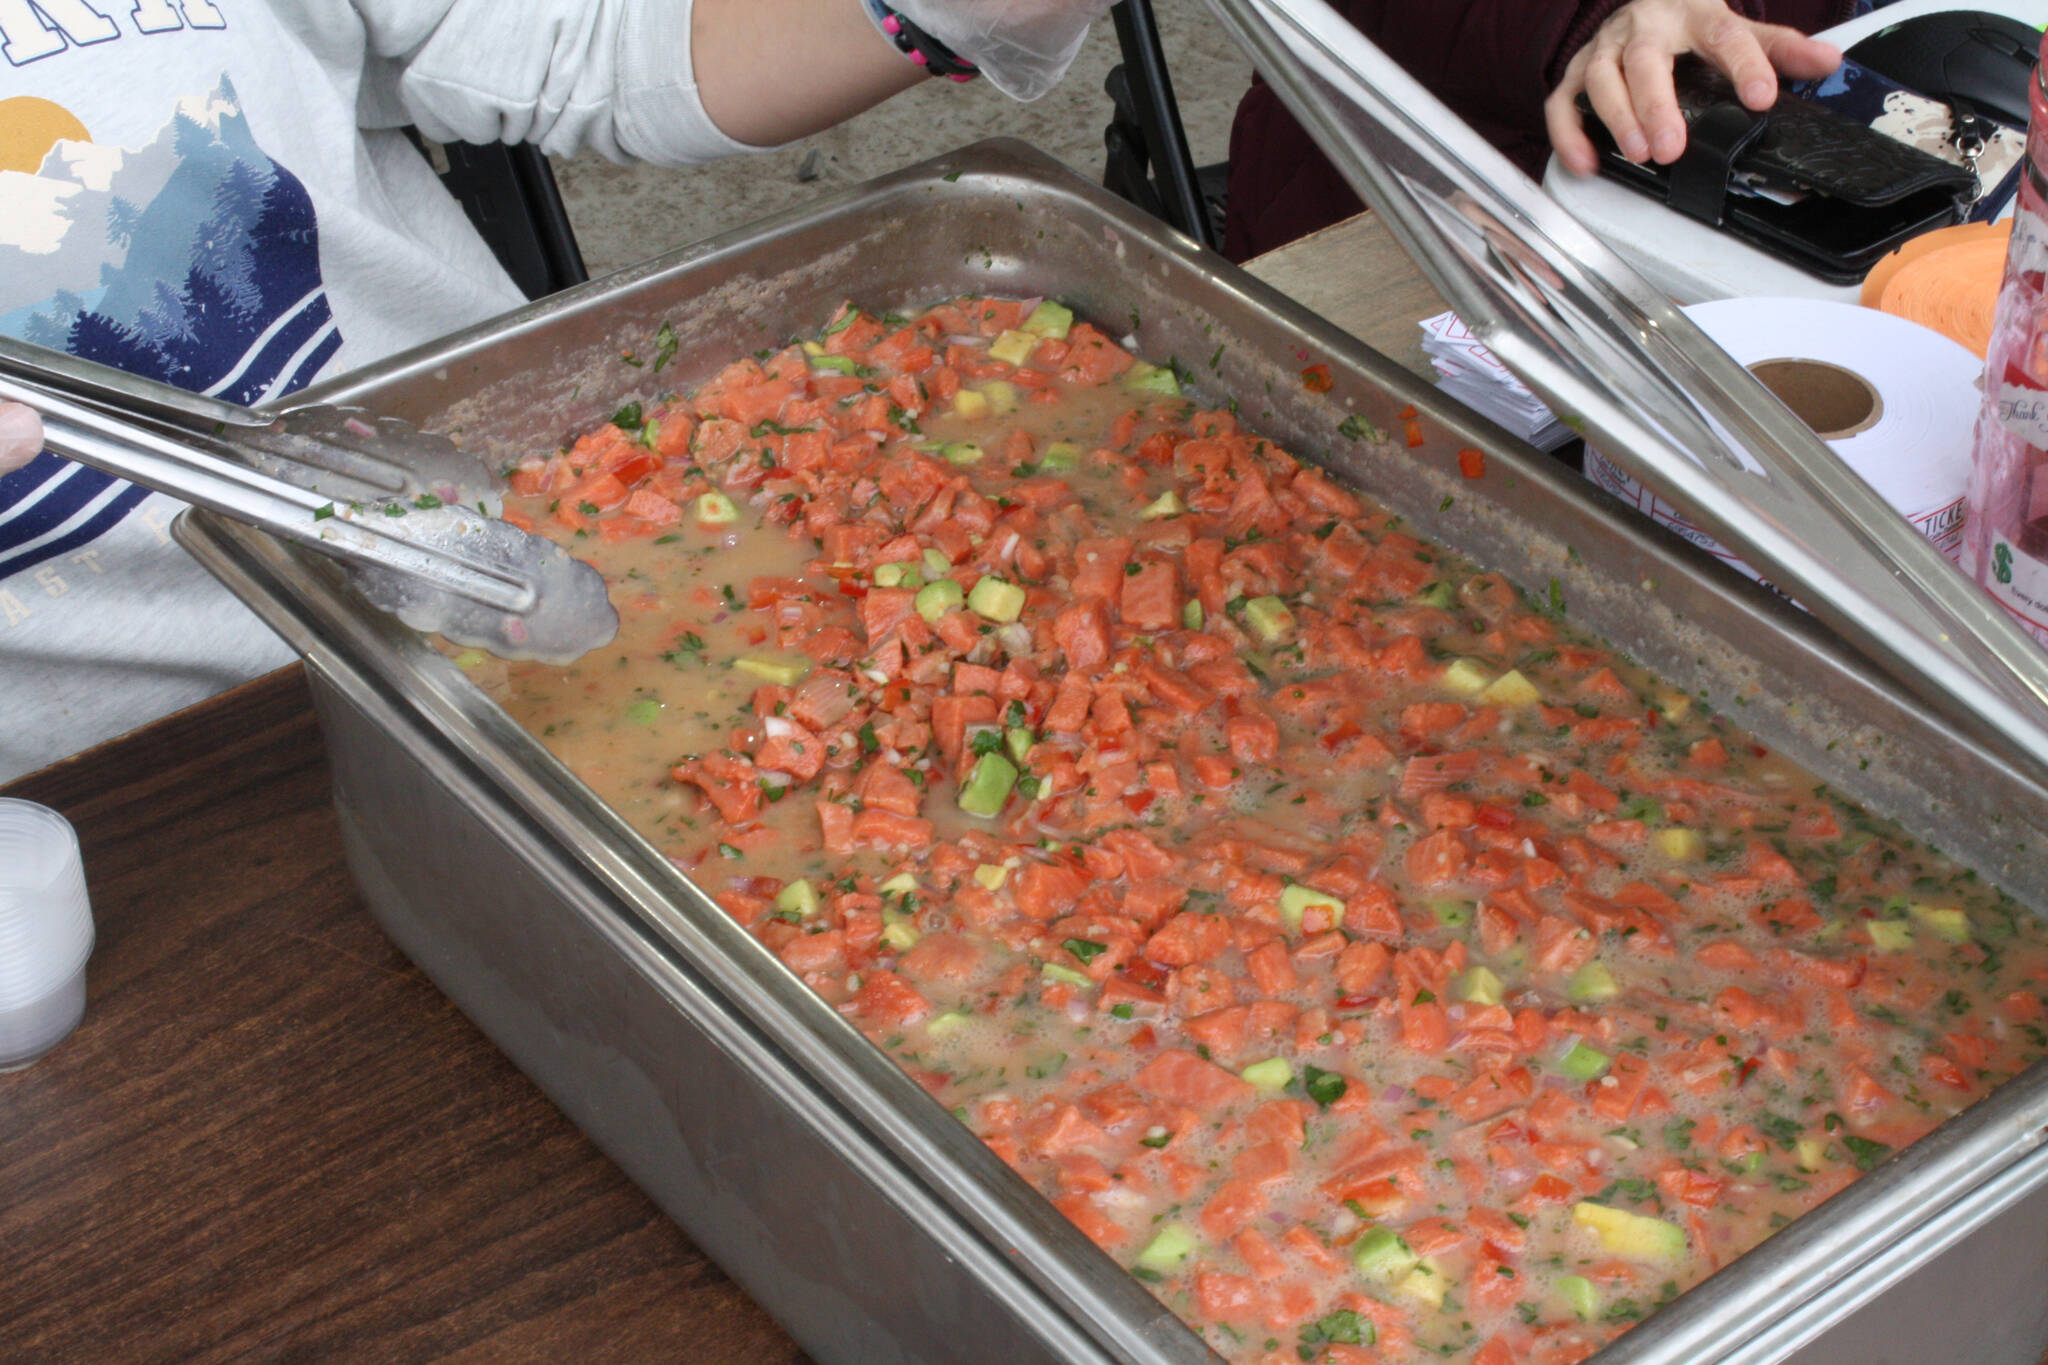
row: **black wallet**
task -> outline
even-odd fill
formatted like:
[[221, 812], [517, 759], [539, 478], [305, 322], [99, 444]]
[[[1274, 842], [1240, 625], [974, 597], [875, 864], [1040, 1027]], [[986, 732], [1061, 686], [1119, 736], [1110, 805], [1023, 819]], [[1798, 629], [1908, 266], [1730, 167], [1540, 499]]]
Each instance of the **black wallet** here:
[[1970, 172], [1804, 99], [1781, 93], [1773, 108], [1761, 114], [1742, 106], [1729, 79], [1702, 59], [1681, 56], [1674, 72], [1678, 101], [1688, 128], [1686, 151], [1671, 166], [1632, 163], [1622, 156], [1582, 94], [1579, 103], [1601, 157], [1602, 173], [1834, 284], [1858, 283], [1877, 260], [1913, 236], [1963, 219], [1977, 186]]

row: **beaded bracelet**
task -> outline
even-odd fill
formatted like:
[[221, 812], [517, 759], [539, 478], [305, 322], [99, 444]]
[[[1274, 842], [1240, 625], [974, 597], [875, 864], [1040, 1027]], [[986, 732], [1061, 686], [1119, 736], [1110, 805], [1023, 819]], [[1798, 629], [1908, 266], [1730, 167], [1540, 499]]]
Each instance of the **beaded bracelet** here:
[[910, 60], [926, 68], [928, 74], [960, 82], [970, 81], [980, 74], [974, 64], [954, 53], [945, 45], [880, 0], [865, 0], [869, 15], [879, 30]]

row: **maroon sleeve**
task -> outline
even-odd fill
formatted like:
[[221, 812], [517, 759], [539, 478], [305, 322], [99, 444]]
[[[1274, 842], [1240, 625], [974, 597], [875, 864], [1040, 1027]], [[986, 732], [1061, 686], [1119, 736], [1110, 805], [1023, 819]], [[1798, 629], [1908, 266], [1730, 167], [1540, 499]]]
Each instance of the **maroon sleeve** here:
[[[1608, 13], [1624, 0], [1351, 0], [1336, 0], [1341, 13], [1467, 122], [1529, 173], [1538, 173], [1548, 148], [1540, 115], [1553, 53], [1586, 12]], [[1226, 202], [1226, 255], [1244, 260], [1354, 213], [1362, 206], [1267, 85], [1257, 80], [1240, 105], [1231, 140], [1229, 189]]]

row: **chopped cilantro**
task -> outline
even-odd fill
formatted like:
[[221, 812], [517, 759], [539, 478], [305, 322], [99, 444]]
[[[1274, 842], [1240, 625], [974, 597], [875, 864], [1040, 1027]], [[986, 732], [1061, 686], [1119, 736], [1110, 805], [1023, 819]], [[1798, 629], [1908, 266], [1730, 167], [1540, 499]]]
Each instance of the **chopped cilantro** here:
[[1344, 1095], [1349, 1085], [1341, 1074], [1323, 1070], [1312, 1065], [1304, 1065], [1304, 1089], [1307, 1095], [1321, 1107], [1326, 1108]]
[[665, 320], [658, 329], [655, 336], [656, 346], [656, 353], [651, 369], [657, 373], [675, 358], [678, 347], [678, 339], [672, 325]]
[[1097, 942], [1076, 938], [1066, 938], [1062, 946], [1084, 965], [1091, 963], [1094, 959], [1107, 950], [1107, 945]]

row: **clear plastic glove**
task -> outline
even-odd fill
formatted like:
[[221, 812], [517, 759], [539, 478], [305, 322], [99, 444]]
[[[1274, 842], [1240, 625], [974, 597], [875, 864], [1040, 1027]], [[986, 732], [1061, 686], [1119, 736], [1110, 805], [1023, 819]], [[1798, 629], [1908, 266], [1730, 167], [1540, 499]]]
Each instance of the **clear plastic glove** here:
[[1020, 101], [1036, 100], [1060, 80], [1076, 56], [1090, 24], [1109, 9], [1112, 0], [892, 0], [892, 8], [963, 58], [972, 62], [997, 89]]
[[1685, 149], [1686, 128], [1676, 100], [1673, 69], [1677, 55], [1695, 51], [1730, 77], [1743, 104], [1754, 111], [1768, 109], [1777, 97], [1779, 74], [1795, 79], [1816, 79], [1840, 65], [1841, 51], [1791, 28], [1752, 21], [1730, 10], [1724, 0], [1634, 0], [1615, 12], [1570, 60], [1544, 107], [1546, 126], [1561, 163], [1574, 173], [1593, 174], [1598, 156], [1582, 125], [1575, 98], [1583, 90], [1625, 157], [1633, 161], [1675, 162]]
[[0, 475], [4, 475], [27, 464], [40, 452], [43, 442], [42, 426], [36, 412], [20, 404], [0, 402]]

